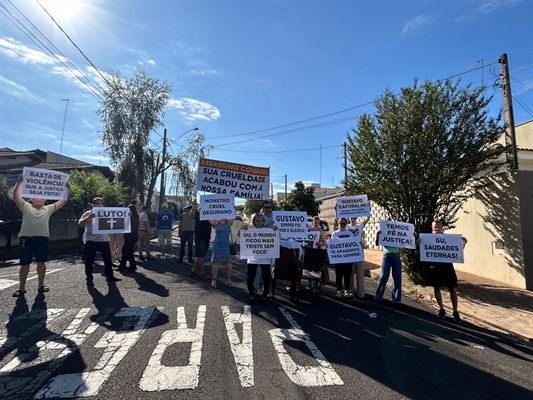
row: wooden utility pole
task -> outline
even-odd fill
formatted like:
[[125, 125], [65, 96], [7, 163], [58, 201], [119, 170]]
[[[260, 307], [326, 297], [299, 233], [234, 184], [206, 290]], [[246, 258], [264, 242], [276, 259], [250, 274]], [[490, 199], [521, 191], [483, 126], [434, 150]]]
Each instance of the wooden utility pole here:
[[502, 92], [505, 130], [505, 143], [508, 148], [507, 153], [507, 161], [511, 169], [514, 170], [518, 169], [518, 160], [515, 129], [514, 116], [512, 101], [510, 78], [507, 54], [505, 53], [500, 56], [498, 61], [501, 65]]
[[163, 210], [162, 209], [162, 204], [164, 203], [165, 191], [165, 161], [166, 157], [167, 135], [167, 130], [165, 127], [164, 132], [163, 138], [162, 159], [161, 164], [162, 168], [161, 177], [160, 188], [159, 207], [159, 211]]
[[347, 187], [347, 147], [346, 142], [343, 143], [344, 161], [344, 188], [346, 191]]

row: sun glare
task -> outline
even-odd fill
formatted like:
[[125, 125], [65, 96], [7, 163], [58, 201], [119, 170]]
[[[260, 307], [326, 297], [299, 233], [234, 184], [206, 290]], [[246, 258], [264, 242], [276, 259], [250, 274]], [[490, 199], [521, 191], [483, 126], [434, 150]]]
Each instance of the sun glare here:
[[59, 20], [72, 17], [79, 13], [83, 6], [84, 1], [78, 0], [38, 0], [38, 1], [54, 19], [58, 19]]

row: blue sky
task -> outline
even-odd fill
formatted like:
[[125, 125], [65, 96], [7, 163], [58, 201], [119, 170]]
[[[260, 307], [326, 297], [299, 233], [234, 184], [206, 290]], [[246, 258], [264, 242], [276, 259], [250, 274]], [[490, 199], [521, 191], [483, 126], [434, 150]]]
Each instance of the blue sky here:
[[[143, 66], [149, 75], [174, 85], [165, 119], [169, 141], [197, 126], [215, 148], [209, 158], [271, 167], [271, 180], [275, 191], [284, 190], [285, 174], [290, 188], [295, 181], [316, 182], [324, 187], [339, 186], [343, 178], [342, 145], [360, 114], [375, 112], [372, 102], [388, 88], [395, 92], [412, 84], [414, 78], [436, 80], [460, 75], [463, 83], [486, 84], [488, 93], [495, 96], [490, 110], [495, 113], [501, 108], [501, 90], [494, 87], [500, 73], [499, 56], [508, 53], [516, 124], [533, 119], [533, 2], [529, 0], [452, 1], [265, 1], [133, 1], [129, 0], [79, 1], [39, 0], [95, 67], [104, 74], [116, 69], [129, 76], [136, 67]], [[100, 76], [35, 1], [1, 0], [0, 12], [0, 146], [20, 150], [42, 148], [96, 164], [109, 165], [99, 138], [101, 123], [96, 114], [98, 99], [64, 70], [75, 66], [95, 87], [101, 83]], [[62, 67], [18, 27], [28, 27], [28, 22], [38, 29], [62, 55], [61, 60], [72, 63]], [[152, 142], [160, 145], [163, 129], [152, 135]], [[69, 99], [62, 144], [61, 139], [67, 102], [61, 99]]]

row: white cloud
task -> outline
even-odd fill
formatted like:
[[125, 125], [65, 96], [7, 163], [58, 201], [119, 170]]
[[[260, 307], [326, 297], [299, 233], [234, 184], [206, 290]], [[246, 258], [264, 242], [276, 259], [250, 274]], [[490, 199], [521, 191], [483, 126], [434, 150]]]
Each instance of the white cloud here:
[[54, 60], [44, 52], [32, 49], [11, 38], [6, 39], [2, 38], [0, 41], [0, 52], [12, 58], [15, 58], [24, 63], [37, 64], [53, 64]]
[[482, 2], [482, 3], [477, 9], [478, 12], [485, 14], [490, 13], [496, 10], [501, 7], [511, 7], [515, 5], [516, 4], [521, 3], [525, 0], [489, 0]]
[[421, 27], [428, 25], [434, 21], [433, 19], [426, 15], [419, 15], [406, 22], [402, 31], [401, 34], [402, 37], [409, 36], [417, 34]]
[[1, 90], [8, 94], [9, 94], [22, 100], [35, 103], [40, 102], [40, 99], [23, 86], [5, 78], [2, 76], [0, 76]]
[[181, 98], [179, 99], [170, 99], [168, 105], [169, 108], [174, 109], [187, 121], [197, 121], [199, 120], [206, 121], [217, 120], [220, 116], [220, 112], [217, 107], [201, 101], [189, 98]]

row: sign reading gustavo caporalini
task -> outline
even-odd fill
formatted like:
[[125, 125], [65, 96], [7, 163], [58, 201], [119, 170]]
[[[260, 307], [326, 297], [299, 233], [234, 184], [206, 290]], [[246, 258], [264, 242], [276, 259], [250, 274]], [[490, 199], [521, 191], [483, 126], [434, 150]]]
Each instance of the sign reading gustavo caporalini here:
[[92, 211], [95, 215], [92, 224], [92, 232], [95, 234], [131, 233], [130, 212], [129, 208], [113, 207], [94, 207]]
[[67, 200], [67, 195], [66, 183], [70, 175], [55, 171], [35, 168], [23, 167], [23, 178], [20, 195], [24, 198], [37, 198], [44, 199]]
[[350, 237], [352, 238], [332, 239], [327, 240], [327, 248], [330, 264], [346, 263], [364, 261], [364, 254], [362, 246], [361, 246], [359, 237]]
[[200, 191], [218, 194], [229, 194], [235, 197], [256, 200], [268, 199], [270, 182], [269, 177], [270, 172], [268, 167], [260, 167], [201, 158], [199, 162], [197, 185], [196, 188]]
[[235, 206], [234, 208], [235, 201], [233, 195], [213, 195], [200, 195], [200, 220], [230, 219], [235, 219]]
[[307, 233], [307, 213], [300, 211], [275, 211], [272, 213], [273, 217], [274, 225], [278, 227], [280, 232], [280, 237], [296, 238], [305, 237]]
[[428, 262], [464, 263], [464, 259], [462, 235], [458, 234], [420, 234], [421, 243], [420, 244], [420, 260]]
[[361, 195], [353, 196], [344, 196], [336, 198], [336, 204], [337, 208], [336, 210], [338, 218], [365, 217], [370, 216], [370, 208], [368, 204], [368, 198], [366, 194]]
[[241, 230], [240, 235], [240, 259], [255, 258], [279, 258], [280, 254], [279, 245], [279, 239], [280, 237], [279, 232], [269, 228], [250, 228], [246, 230]]

